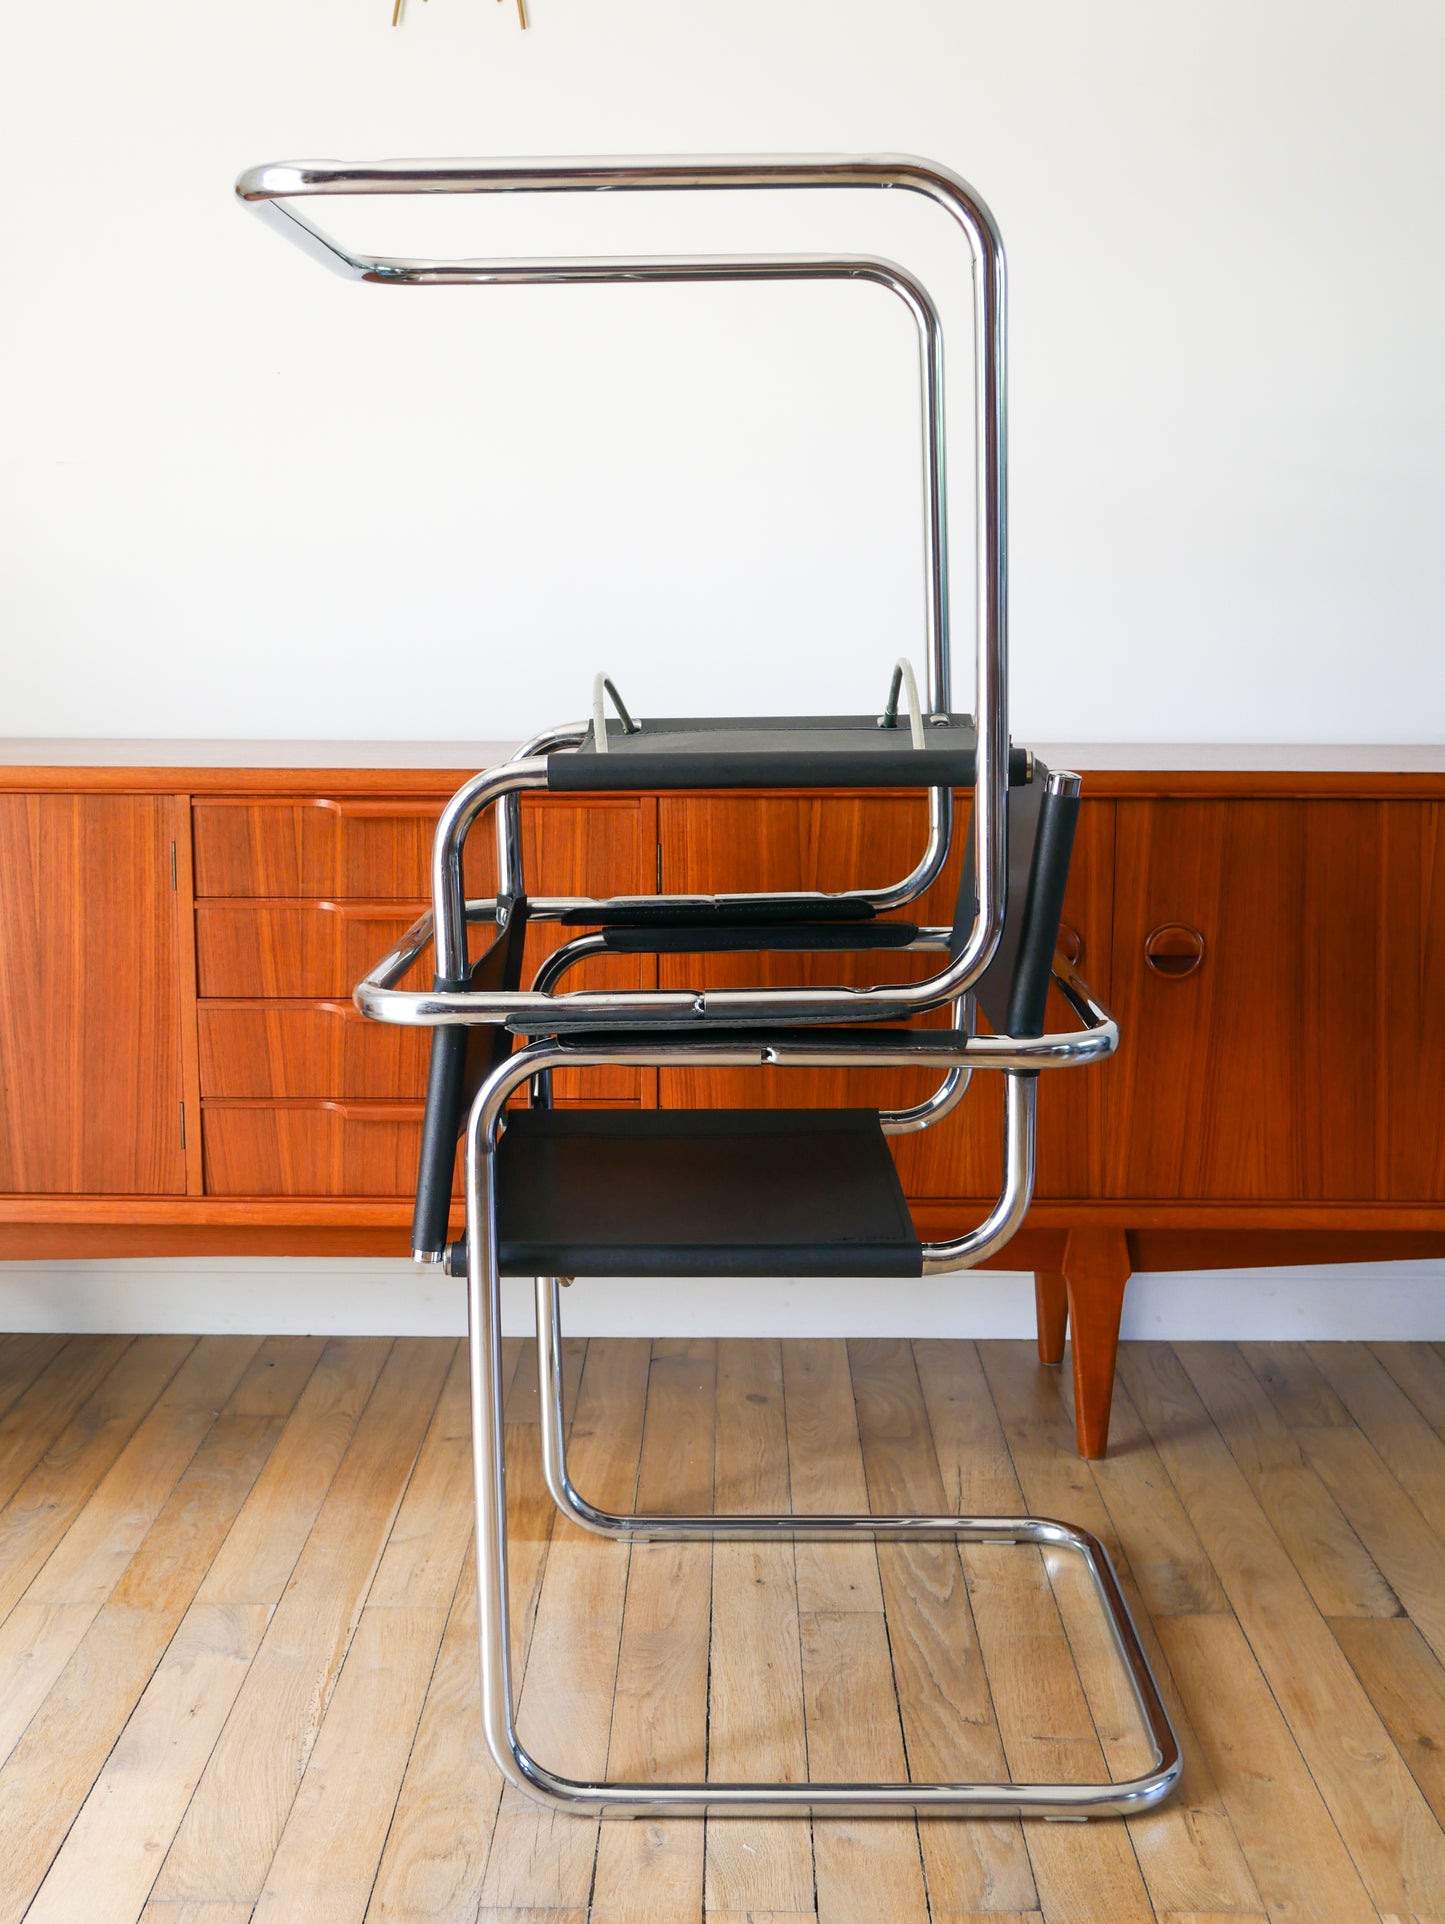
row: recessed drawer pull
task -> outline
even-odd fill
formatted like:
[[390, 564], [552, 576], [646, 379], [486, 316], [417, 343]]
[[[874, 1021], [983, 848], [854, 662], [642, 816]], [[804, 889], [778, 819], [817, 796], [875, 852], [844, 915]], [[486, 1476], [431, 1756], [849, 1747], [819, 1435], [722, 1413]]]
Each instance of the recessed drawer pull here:
[[1197, 930], [1181, 923], [1166, 923], [1155, 928], [1145, 939], [1144, 948], [1146, 962], [1153, 972], [1165, 978], [1178, 979], [1188, 976], [1199, 968], [1205, 953], [1205, 937]]
[[1084, 945], [1083, 938], [1075, 928], [1066, 922], [1060, 922], [1056, 947], [1071, 967], [1077, 967], [1081, 964], [1084, 953]]

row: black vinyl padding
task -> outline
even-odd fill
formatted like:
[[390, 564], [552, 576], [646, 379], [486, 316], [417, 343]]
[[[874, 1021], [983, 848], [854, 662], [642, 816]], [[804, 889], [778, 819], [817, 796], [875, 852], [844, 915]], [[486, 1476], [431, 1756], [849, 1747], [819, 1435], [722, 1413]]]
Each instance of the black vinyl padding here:
[[617, 952], [645, 954], [791, 951], [795, 952], [860, 951], [903, 948], [918, 937], [918, 926], [902, 922], [877, 920], [863, 923], [781, 924], [729, 924], [716, 927], [693, 925], [632, 928], [607, 927], [601, 932], [606, 949]]
[[[1036, 761], [1033, 782], [1008, 793], [1008, 892], [1005, 922], [998, 948], [976, 989], [977, 1001], [996, 1032], [1026, 1037], [1043, 1034], [1046, 1002], [1078, 814], [1078, 797], [1046, 792], [1047, 769]], [[978, 912], [971, 862], [964, 864], [951, 944], [954, 956], [960, 953]]]
[[[412, 1250], [438, 1255], [446, 1248], [456, 1143], [472, 1099], [483, 1078], [512, 1050], [512, 1034], [497, 1025], [439, 1027], [433, 1032], [412, 1231]], [[517, 989], [520, 985], [527, 906], [522, 898], [504, 899], [507, 921], [463, 982], [436, 976], [433, 986], [437, 991]]]
[[[548, 788], [560, 792], [639, 791], [652, 792], [714, 788], [972, 787], [976, 779], [977, 739], [971, 716], [955, 715], [945, 724], [924, 726], [922, 749], [914, 749], [906, 720], [885, 730], [875, 716], [778, 718], [674, 718], [643, 722], [629, 734], [620, 721], [607, 723], [607, 752], [599, 755], [591, 733], [577, 749], [555, 752], [547, 758]], [[1010, 749], [1009, 781], [1022, 783], [1027, 777], [1027, 752]]]
[[774, 902], [756, 899], [745, 901], [713, 896], [632, 898], [605, 905], [590, 905], [568, 910], [557, 918], [560, 925], [618, 928], [651, 928], [655, 927], [702, 928], [795, 923], [799, 921], [856, 923], [872, 920], [877, 912], [869, 901], [848, 897], [832, 897], [819, 894], [800, 901], [797, 896]]
[[[867, 1026], [725, 1027], [713, 1022], [714, 1039], [761, 1050], [804, 1042], [825, 1052], [830, 1048], [881, 1056], [923, 1054], [942, 1048], [962, 1050], [970, 1037], [965, 1030], [884, 1025]], [[699, 1035], [701, 1025], [647, 1030], [598, 1025], [558, 1034], [555, 1039], [561, 1048], [575, 1047], [580, 1051], [611, 1041], [623, 1047], [657, 1051], [694, 1049], [707, 1035]]]
[[500, 1268], [504, 1275], [715, 1277], [837, 1276], [914, 1277], [921, 1275], [921, 1247], [876, 1113], [865, 1110], [772, 1110], [742, 1111], [531, 1110], [512, 1112], [497, 1152], [496, 1182]]

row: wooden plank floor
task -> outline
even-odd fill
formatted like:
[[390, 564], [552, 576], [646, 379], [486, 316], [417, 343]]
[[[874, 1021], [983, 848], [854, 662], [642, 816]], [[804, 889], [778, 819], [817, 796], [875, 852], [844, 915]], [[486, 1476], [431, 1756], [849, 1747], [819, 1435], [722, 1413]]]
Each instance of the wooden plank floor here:
[[[1282, 1924], [1440, 1924], [1445, 1905], [1445, 1356], [1429, 1345], [1137, 1344], [1122, 1349], [1111, 1457], [1090, 1467], [1075, 1458], [1067, 1372], [1043, 1370], [1023, 1343], [572, 1341], [565, 1356], [574, 1473], [581, 1488], [612, 1505], [1033, 1511], [1079, 1521], [1109, 1544], [1187, 1747], [1184, 1789], [1165, 1810], [1122, 1824], [730, 1821], [604, 1824], [550, 1815], [500, 1785], [478, 1733], [465, 1352], [432, 1339], [0, 1337], [0, 1924], [641, 1924], [878, 1924], [1277, 1920]], [[614, 1545], [556, 1519], [542, 1488], [531, 1345], [507, 1344], [514, 1665], [523, 1737], [564, 1770], [681, 1775], [1129, 1775], [1144, 1747], [1074, 1560], [992, 1545]]]

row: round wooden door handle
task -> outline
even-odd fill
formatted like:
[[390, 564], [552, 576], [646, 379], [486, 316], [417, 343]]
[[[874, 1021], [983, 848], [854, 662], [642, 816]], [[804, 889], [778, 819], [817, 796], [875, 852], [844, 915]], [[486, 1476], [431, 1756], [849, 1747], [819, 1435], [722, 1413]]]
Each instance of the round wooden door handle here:
[[1197, 930], [1181, 923], [1166, 923], [1155, 928], [1145, 939], [1144, 948], [1146, 963], [1158, 975], [1172, 979], [1179, 979], [1189, 975], [1199, 968], [1205, 953], [1205, 937]]
[[1056, 947], [1070, 966], [1077, 968], [1081, 963], [1084, 951], [1084, 942], [1078, 931], [1066, 922], [1060, 922], [1058, 932]]

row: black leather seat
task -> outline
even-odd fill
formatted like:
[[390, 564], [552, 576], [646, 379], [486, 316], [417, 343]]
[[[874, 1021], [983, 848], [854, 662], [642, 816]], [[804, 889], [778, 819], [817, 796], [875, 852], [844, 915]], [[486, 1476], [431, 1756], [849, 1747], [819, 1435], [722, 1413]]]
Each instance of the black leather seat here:
[[521, 1110], [512, 1113], [496, 1154], [499, 1264], [504, 1275], [735, 1277], [778, 1276], [919, 1276], [922, 1251], [876, 1111], [850, 1109], [653, 1111]]

